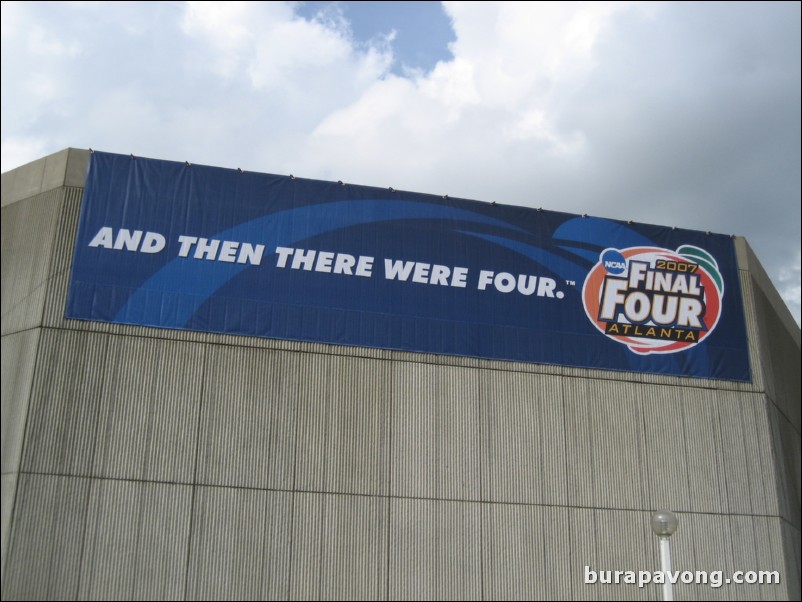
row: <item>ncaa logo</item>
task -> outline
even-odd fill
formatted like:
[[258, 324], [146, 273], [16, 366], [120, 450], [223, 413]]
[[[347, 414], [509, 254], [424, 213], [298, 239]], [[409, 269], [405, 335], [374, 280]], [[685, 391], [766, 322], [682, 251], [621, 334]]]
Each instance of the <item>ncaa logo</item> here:
[[623, 249], [607, 249], [600, 254], [599, 262], [588, 273], [583, 286], [582, 297], [586, 315], [599, 331], [616, 342], [626, 345], [633, 353], [642, 354], [679, 352], [699, 344], [714, 330], [720, 319], [724, 286], [717, 262], [706, 250], [685, 244], [675, 251], [653, 247], [634, 247]]
[[607, 272], [616, 275], [620, 275], [625, 272], [627, 267], [626, 260], [622, 253], [614, 249], [609, 249], [601, 254], [601, 262]]

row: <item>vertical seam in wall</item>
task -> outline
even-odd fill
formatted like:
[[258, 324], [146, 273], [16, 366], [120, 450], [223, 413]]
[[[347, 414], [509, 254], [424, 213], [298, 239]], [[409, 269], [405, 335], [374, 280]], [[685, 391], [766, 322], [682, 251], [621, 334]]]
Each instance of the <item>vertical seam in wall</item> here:
[[324, 539], [327, 535], [324, 530], [326, 523], [326, 514], [329, 499], [326, 493], [315, 492], [310, 494], [310, 498], [316, 498], [320, 500], [320, 507], [318, 511], [317, 523], [318, 527], [318, 562], [319, 562], [317, 574], [317, 600], [325, 599], [321, 595], [324, 583], [324, 572], [328, 567], [324, 566], [325, 562], [324, 553]]
[[[727, 477], [726, 470], [726, 465], [722, 457], [723, 451], [723, 435], [720, 424], [718, 406], [718, 402], [716, 398], [713, 394], [708, 393], [706, 396], [712, 398], [704, 402], [709, 405], [712, 414], [711, 423], [711, 428], [713, 452], [713, 456], [715, 465], [716, 481], [716, 507], [721, 509], [721, 513], [726, 513], [729, 509], [729, 501], [726, 481]], [[724, 499], [722, 504], [722, 491], [724, 495]]]
[[[733, 533], [732, 525], [733, 517], [731, 516], [730, 495], [730, 491], [727, 485], [728, 480], [727, 473], [727, 463], [725, 459], [722, 463], [723, 467], [722, 475], [724, 476], [724, 492], [727, 502], [726, 508], [723, 513], [725, 516], [726, 529], [728, 537], [725, 538], [729, 547], [729, 556], [734, 565], [736, 561], [735, 556], [735, 547], [733, 544]], [[721, 434], [722, 445], [724, 441], [724, 430], [721, 424], [721, 406], [717, 404], [716, 413], [718, 420], [717, 420]], [[694, 539], [694, 556], [697, 556], [698, 541]]]
[[479, 548], [481, 557], [480, 568], [480, 600], [486, 600], [485, 593], [485, 560], [488, 555], [484, 545], [485, 537], [485, 516], [486, 510], [489, 506], [485, 504], [483, 499], [484, 495], [482, 462], [483, 458], [483, 437], [482, 426], [483, 422], [482, 418], [483, 404], [483, 381], [485, 376], [485, 372], [479, 368], [478, 375], [478, 410], [477, 414], [478, 420], [478, 436], [479, 462], [478, 471], [480, 511], [479, 532]]
[[[546, 457], [547, 449], [546, 440], [548, 433], [544, 431], [544, 427], [545, 421], [543, 417], [544, 412], [543, 407], [544, 403], [536, 403], [535, 409], [537, 416], [537, 422], [539, 429], [539, 444], [538, 448], [540, 463], [540, 471], [539, 500], [542, 503], [546, 497], [546, 493], [543, 489], [543, 484], [551, 481], [551, 475], [546, 473], [546, 463], [543, 459]], [[547, 536], [545, 536], [547, 529], [547, 523], [554, 523], [547, 518], [547, 513], [551, 511], [539, 507], [539, 527], [544, 535], [542, 538], [542, 547], [541, 549], [544, 569], [548, 564], [548, 552], [549, 542]], [[549, 378], [544, 379], [534, 379], [538, 388], [542, 388], [547, 391], [553, 381]], [[527, 387], [524, 387], [522, 396], [525, 404], [527, 402], [531, 403], [526, 394]], [[545, 592], [548, 596], [549, 583], [548, 579], [544, 579], [543, 582]], [[541, 396], [545, 399], [549, 399], [549, 395], [545, 393]], [[548, 537], [552, 536], [551, 530], [549, 530]]]
[[387, 493], [386, 518], [387, 522], [386, 529], [386, 567], [385, 590], [385, 600], [390, 600], [391, 558], [391, 506], [392, 484], [392, 473], [393, 429], [394, 425], [393, 416], [393, 404], [395, 393], [394, 382], [395, 366], [389, 364], [389, 397], [387, 415]]
[[[320, 440], [322, 444], [322, 462], [321, 467], [320, 482], [317, 486], [319, 490], [328, 493], [329, 491], [329, 477], [328, 472], [330, 465], [329, 458], [333, 455], [329, 449], [330, 439], [330, 434], [332, 430], [332, 423], [335, 405], [340, 406], [343, 404], [343, 383], [337, 374], [338, 378], [333, 378], [334, 367], [332, 365], [332, 361], [339, 361], [331, 358], [326, 358], [325, 369], [326, 377], [323, 382], [331, 384], [331, 393], [326, 402], [323, 432], [320, 435]], [[342, 362], [347, 363], [348, 359]]]
[[[755, 432], [760, 431], [771, 447], [771, 441], [770, 422], [768, 403], [768, 396], [758, 394], [756, 403], [757, 407], [750, 400], [750, 410], [755, 427]], [[757, 446], [757, 458], [759, 462], [758, 477], [760, 484], [760, 492], [762, 500], [762, 509], [763, 513], [769, 512], [769, 497], [766, 492], [770, 490], [770, 485], [767, 481], [767, 476], [763, 468], [765, 457], [765, 449], [758, 437]], [[773, 479], [776, 482], [778, 478], [782, 478], [777, 473], [776, 465], [772, 465]], [[779, 500], [777, 499], [773, 509], [780, 516]]]
[[292, 579], [293, 559], [294, 537], [294, 522], [295, 508], [297, 492], [294, 491], [294, 484], [293, 489], [289, 494], [289, 515], [288, 538], [288, 563], [286, 589], [286, 599], [290, 601]]
[[[636, 420], [639, 418], [641, 431], [636, 441], [637, 456], [640, 463], [641, 470], [638, 471], [638, 477], [641, 482], [642, 487], [640, 489], [641, 499], [640, 503], [641, 507], [652, 508], [652, 495], [651, 486], [648, 471], [644, 480], [643, 475], [643, 467], [649, 467], [649, 433], [646, 423], [646, 416], [649, 409], [646, 404], [646, 395], [637, 395], [637, 401], [634, 405], [635, 412], [637, 413]], [[659, 385], [651, 385], [657, 387]]]
[[[289, 538], [289, 548], [288, 552], [289, 564], [287, 576], [287, 600], [291, 600], [293, 565], [293, 557], [295, 533], [294, 532], [294, 519], [297, 500], [299, 496], [297, 489], [297, 466], [299, 449], [299, 439], [298, 435], [300, 430], [301, 414], [303, 410], [303, 397], [300, 401], [296, 398], [294, 413], [294, 426], [293, 449], [292, 483], [290, 497]], [[304, 368], [299, 361], [298, 374], [303, 375]], [[308, 390], [302, 388], [303, 395], [308, 397]], [[308, 383], [310, 379], [306, 378], [304, 382]]]
[[209, 376], [208, 370], [209, 350], [204, 348], [203, 368], [198, 406], [196, 433], [195, 458], [191, 488], [191, 496], [189, 518], [189, 527], [187, 537], [187, 550], [185, 564], [184, 593], [183, 599], [186, 600], [188, 596], [189, 577], [191, 567], [192, 543], [194, 536], [194, 524], [196, 496], [198, 485], [197, 473], [198, 469], [200, 450], [201, 429], [203, 412], [203, 403], [207, 379]]
[[[80, 560], [78, 564], [78, 574], [76, 584], [75, 599], [78, 599], [81, 589], [81, 585], [82, 577], [84, 573], [83, 568], [84, 559], [86, 551], [86, 544], [87, 532], [89, 529], [89, 514], [93, 489], [96, 487], [100, 480], [93, 478], [88, 479], [86, 497], [84, 521], [84, 525], [80, 547], [80, 552], [79, 556]], [[59, 478], [67, 479], [68, 477], [64, 476]]]
[[[546, 462], [544, 460], [546, 457], [546, 439], [548, 434], [544, 429], [545, 421], [543, 416], [544, 412], [543, 406], [546, 404], [540, 402], [533, 404], [531, 399], [527, 394], [531, 387], [544, 388], [547, 390], [551, 383], [551, 379], [527, 379], [526, 383], [522, 384], [521, 393], [521, 399], [525, 411], [535, 410], [528, 415], [536, 415], [536, 422], [538, 429], [538, 450], [540, 480], [538, 484], [537, 493], [537, 499], [542, 503], [546, 498], [546, 493], [543, 489], [543, 484], [549, 482], [551, 474], [547, 474]], [[528, 493], [533, 496], [529, 499], [535, 499], [535, 489], [533, 485]], [[543, 394], [544, 400], [549, 398], [548, 394]], [[535, 381], [533, 386], [531, 380]]]
[[[264, 554], [268, 536], [269, 522], [268, 509], [270, 506], [270, 497], [279, 497], [272, 495], [269, 490], [256, 491], [257, 501], [259, 494], [263, 494], [263, 499], [262, 506], [264, 510], [263, 514], [261, 540], [259, 560], [258, 581], [259, 586], [257, 591], [261, 600], [265, 599], [264, 590], [265, 571], [264, 566], [265, 561]], [[257, 510], [260, 504], [257, 503]]]
[[777, 412], [778, 416], [772, 416], [770, 412], [773, 407], [766, 394], [764, 402], [766, 409], [769, 430], [770, 444], [769, 450], [771, 463], [775, 472], [775, 477], [774, 486], [777, 498], [775, 509], [779, 517], [783, 518], [791, 513], [787, 511], [787, 502], [788, 496], [785, 478], [777, 478], [780, 473], [784, 475], [787, 471], [785, 468], [785, 463], [782, 457], [781, 430], [780, 420], [784, 418]]
[[[563, 474], [567, 476], [562, 480], [565, 493], [564, 507], [568, 508], [570, 493], [568, 474], [569, 454], [567, 436], [568, 432], [567, 417], [567, 412], [565, 400], [565, 391], [563, 377], [562, 375], [556, 375], [555, 378], [559, 379], [560, 401], [562, 408], [562, 428], [564, 449], [563, 458], [564, 463]], [[566, 522], [568, 543], [567, 550], [569, 561], [569, 574], [570, 569], [573, 565], [572, 542], [572, 513], [566, 510]], [[569, 593], [572, 599], [576, 599], [573, 589], [573, 580], [569, 578], [568, 584]]]
[[[261, 526], [262, 530], [261, 535], [259, 553], [258, 590], [260, 599], [264, 599], [264, 582], [265, 578], [264, 561], [264, 555], [269, 526], [269, 520], [270, 498], [273, 497], [270, 492], [271, 475], [268, 471], [267, 485], [261, 491], [264, 496], [262, 504], [263, 516]], [[271, 427], [280, 420], [280, 402], [276, 397], [276, 392], [280, 398], [283, 390], [284, 371], [277, 369], [279, 361], [276, 355], [269, 352], [265, 354], [269, 371], [277, 373], [277, 386], [267, 387], [270, 393], [269, 400], [269, 423]], [[266, 459], [265, 464], [269, 467], [273, 465], [274, 456], [272, 447], [274, 440], [269, 429], [267, 435], [268, 445], [265, 453]], [[260, 357], [258, 353], [247, 354], [252, 356], [255, 364], [259, 364]], [[265, 393], [261, 386], [256, 389], [259, 396]], [[253, 403], [253, 395], [251, 395], [251, 403]], [[242, 378], [239, 384], [242, 385]], [[259, 505], [257, 500], [257, 510]]]
[[140, 549], [142, 542], [142, 535], [144, 520], [147, 514], [148, 497], [148, 493], [158, 492], [159, 485], [144, 483], [135, 483], [131, 485], [138, 494], [137, 502], [139, 506], [137, 514], [136, 534], [134, 552], [134, 573], [131, 579], [130, 587], [129, 600], [137, 600], [136, 594], [137, 580], [143, 575], [140, 569], [142, 553]]
[[749, 399], [743, 402], [740, 398], [737, 407], [737, 417], [740, 429], [740, 440], [739, 442], [742, 447], [746, 460], [744, 463], [744, 471], [746, 474], [746, 491], [749, 504], [749, 513], [754, 515], [755, 511], [753, 501], [753, 487], [754, 483], [750, 468], [750, 451], [748, 448], [746, 436], [747, 432], [745, 417], [745, 413], [751, 409], [750, 406], [753, 400]]
[[43, 330], [40, 326], [38, 333], [34, 355], [34, 365], [32, 373], [25, 406], [25, 415], [23, 423], [23, 433], [16, 470], [16, 476], [14, 493], [14, 497], [12, 501], [12, 508], [9, 517], [9, 526], [6, 543], [6, 556], [3, 562], [2, 571], [5, 576], [6, 564], [12, 556], [12, 550], [13, 534], [15, 530], [15, 517], [17, 502], [19, 495], [20, 478], [22, 473], [22, 465], [25, 452], [27, 436], [28, 422], [31, 411], [31, 403], [34, 391], [34, 386], [40, 362], [39, 357], [41, 346], [41, 341], [43, 334]]
[[[50, 289], [52, 285], [53, 273], [58, 253], [58, 247], [57, 240], [61, 230], [59, 226], [63, 220], [66, 209], [66, 188], [62, 185], [56, 194], [60, 197], [58, 203], [58, 208], [55, 212], [53, 228], [53, 235], [51, 241], [51, 246], [47, 272], [43, 283], [44, 287], [40, 314], [38, 318], [38, 327], [44, 327], [45, 317], [48, 305]], [[52, 192], [56, 192], [55, 188]], [[77, 232], [73, 234], [77, 235]]]
[[[44, 158], [44, 167], [43, 165], [42, 173], [38, 187], [37, 193], [35, 194], [39, 194], [44, 193], [43, 188], [45, 176], [47, 169], [48, 158], [53, 155], [49, 155]], [[64, 184], [63, 179], [61, 186], [63, 187]]]
[[[91, 455], [87, 464], [86, 470], [89, 475], [93, 477], [104, 478], [95, 472], [95, 462], [98, 451], [98, 441], [100, 426], [100, 417], [99, 407], [95, 407], [96, 411], [93, 417], [94, 423], [94, 427], [93, 440], [91, 450]], [[102, 360], [99, 364], [100, 371], [99, 374], [109, 375], [108, 364], [110, 355], [109, 352], [109, 347], [114, 341], [106, 337], [103, 342], [104, 352]], [[102, 381], [98, 384], [98, 395], [99, 399], [103, 399], [105, 388]], [[80, 336], [71, 332], [68, 336]], [[116, 361], [120, 361], [118, 355]], [[109, 416], [106, 416], [107, 421]], [[90, 336], [89, 338], [95, 338]]]
[[[50, 312], [52, 299], [51, 289], [54, 279], [67, 271], [71, 271], [74, 257], [78, 223], [79, 222], [83, 192], [83, 187], [63, 187], [51, 190], [61, 196], [53, 231], [53, 240], [50, 263], [43, 293], [42, 315], [40, 321], [42, 327], [59, 328], [65, 330], [74, 330], [63, 326], [65, 318], [66, 302], [68, 298], [70, 283], [69, 277], [64, 286], [64, 298], [65, 306], [59, 313], [60, 321], [53, 324], [46, 324], [47, 319]], [[73, 193], [77, 200], [77, 215], [75, 227], [65, 231], [64, 226], [70, 216]], [[66, 255], [67, 265], [63, 270], [56, 271], [57, 262], [62, 246], [72, 246], [72, 252]], [[70, 242], [66, 245], [61, 244], [64, 236], [71, 236]], [[105, 331], [96, 331], [86, 330], [86, 332], [107, 332]]]
[[[87, 489], [86, 508], [84, 519], [84, 526], [81, 547], [80, 561], [78, 569], [78, 578], [76, 595], [76, 599], [80, 595], [82, 578], [84, 574], [84, 563], [86, 552], [86, 543], [87, 534], [90, 529], [89, 513], [91, 508], [92, 494], [95, 489], [101, 486], [102, 477], [94, 473], [94, 467], [98, 444], [98, 411], [93, 417], [95, 421], [94, 439], [91, 450], [91, 454], [87, 465], [86, 470], [90, 478]], [[108, 374], [107, 363], [109, 357], [108, 348], [111, 343], [108, 337], [104, 337], [101, 345], [104, 349], [102, 360], [99, 366], [103, 373]], [[98, 385], [98, 394], [99, 398], [103, 399], [103, 386], [101, 381]], [[77, 337], [78, 335], [69, 331], [64, 337]], [[90, 585], [91, 586], [93, 574], [90, 572], [88, 576]], [[88, 339], [97, 338], [89, 335]], [[94, 535], [97, 537], [97, 530]]]
[[[723, 489], [725, 497], [725, 505], [724, 514], [730, 514], [731, 510], [730, 498], [730, 494], [728, 485], [727, 462], [723, 455], [724, 451], [721, 446], [719, 449], [722, 453], [721, 475], [723, 476]], [[719, 440], [722, 446], [725, 438], [725, 432], [722, 425], [721, 408], [717, 402], [716, 407], [716, 423], [718, 427], [719, 435]]]
[[688, 496], [686, 501], [689, 508], [694, 508], [695, 504], [691, 498], [693, 489], [691, 478], [691, 471], [688, 467], [690, 457], [690, 453], [688, 447], [688, 431], [686, 427], [686, 409], [685, 404], [681, 402], [680, 404], [681, 426], [681, 435], [683, 439], [683, 447], [685, 458], [684, 464], [686, 468], [686, 480], [688, 488]]
[[[598, 473], [597, 458], [599, 454], [595, 452], [597, 443], [601, 452], [601, 442], [594, 436], [598, 430], [594, 427], [588, 430], [587, 438], [587, 442], [589, 450], [590, 467], [591, 471], [590, 476], [591, 500], [597, 500], [597, 481], [596, 476]], [[587, 387], [589, 382], [585, 381], [583, 383], [578, 397], [582, 398], [583, 405], [587, 404], [588, 400]], [[601, 391], [602, 395], [606, 397], [609, 394], [606, 390], [606, 383], [603, 383]], [[607, 410], [607, 405], [603, 406], [605, 413]], [[594, 539], [594, 554], [595, 552], [595, 537]], [[593, 518], [595, 522], [595, 514]]]
[[[755, 289], [757, 285], [749, 268], [743, 270], [749, 283], [749, 294], [751, 299], [749, 315], [747, 315], [746, 291], [739, 281], [739, 286], [741, 290], [741, 299], [744, 316], [747, 340], [749, 336], [749, 329], [748, 322], [752, 321], [755, 338], [751, 350], [747, 341], [747, 350], [749, 354], [750, 366], [753, 390], [756, 392], [767, 393], [768, 375], [762, 358], [769, 359], [769, 354], [764, 352], [761, 333], [761, 323], [757, 308], [757, 299], [755, 293]], [[759, 377], [759, 387], [755, 386], [755, 379], [757, 373]], [[753, 350], [756, 357], [752, 357]]]

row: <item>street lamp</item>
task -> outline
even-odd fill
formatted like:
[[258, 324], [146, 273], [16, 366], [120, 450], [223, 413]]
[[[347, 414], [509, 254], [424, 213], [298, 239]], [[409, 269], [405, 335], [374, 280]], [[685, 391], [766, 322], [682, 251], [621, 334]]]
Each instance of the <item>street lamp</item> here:
[[659, 540], [661, 563], [661, 569], [664, 573], [663, 592], [663, 599], [666, 601], [673, 601], [673, 595], [672, 584], [668, 577], [671, 570], [671, 562], [669, 538], [676, 531], [678, 524], [677, 516], [673, 512], [666, 510], [661, 510], [656, 512], [652, 515], [650, 523], [653, 531]]

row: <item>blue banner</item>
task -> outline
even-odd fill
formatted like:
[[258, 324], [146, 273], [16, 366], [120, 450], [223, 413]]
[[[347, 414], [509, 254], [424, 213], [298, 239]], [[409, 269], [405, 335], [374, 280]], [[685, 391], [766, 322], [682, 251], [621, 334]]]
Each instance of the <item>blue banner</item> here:
[[572, 366], [746, 381], [751, 380], [734, 242], [726, 236], [438, 196], [94, 152], [91, 157], [77, 235], [66, 317], [70, 318], [201, 331]]

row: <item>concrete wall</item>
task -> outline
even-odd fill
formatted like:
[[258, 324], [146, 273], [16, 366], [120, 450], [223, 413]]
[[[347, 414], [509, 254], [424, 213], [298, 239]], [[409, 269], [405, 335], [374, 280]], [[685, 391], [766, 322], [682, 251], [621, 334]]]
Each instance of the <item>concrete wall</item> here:
[[676, 599], [799, 599], [800, 551], [799, 329], [789, 324], [770, 284], [744, 242], [738, 241], [754, 378], [749, 384], [512, 363], [73, 321], [63, 318], [82, 181], [73, 175], [86, 167], [87, 152], [69, 150], [3, 175], [3, 585], [3, 599], [412, 599], [661, 599], [659, 587], [584, 585], [584, 569], [652, 570], [658, 567], [656, 539], [647, 524], [652, 509], [667, 506], [680, 514], [680, 528], [672, 540], [675, 570], [779, 570], [780, 585], [676, 586]]

